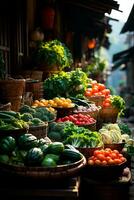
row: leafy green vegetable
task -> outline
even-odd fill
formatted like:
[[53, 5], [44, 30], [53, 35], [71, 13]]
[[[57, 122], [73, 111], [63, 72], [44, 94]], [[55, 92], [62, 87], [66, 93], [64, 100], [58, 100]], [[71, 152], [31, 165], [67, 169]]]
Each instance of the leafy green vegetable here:
[[118, 125], [120, 129], [122, 134], [126, 134], [131, 135], [131, 131], [128, 125], [124, 123], [119, 123]]
[[119, 114], [120, 116], [123, 115], [123, 112], [125, 108], [125, 102], [123, 98], [117, 95], [114, 95], [110, 97], [111, 103], [111, 104], [119, 110]]
[[55, 74], [53, 75], [49, 78], [44, 81], [44, 85], [45, 97], [47, 99], [51, 99], [58, 96], [63, 97], [68, 97], [72, 96], [83, 95], [87, 87], [88, 83], [88, 78], [86, 74], [80, 69], [76, 69], [76, 70], [69, 72], [60, 72], [59, 74]]

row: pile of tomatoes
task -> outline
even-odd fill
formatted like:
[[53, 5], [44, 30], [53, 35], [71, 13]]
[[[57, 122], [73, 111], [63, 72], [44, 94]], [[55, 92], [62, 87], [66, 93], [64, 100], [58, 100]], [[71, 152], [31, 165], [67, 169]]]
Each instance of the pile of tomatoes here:
[[61, 122], [70, 121], [74, 123], [76, 125], [87, 125], [91, 124], [96, 123], [96, 120], [89, 115], [84, 115], [80, 113], [79, 114], [75, 114], [66, 116], [62, 118], [60, 118], [56, 121], [59, 122]]
[[107, 87], [103, 84], [99, 83], [96, 81], [92, 81], [91, 86], [91, 88], [88, 88], [85, 93], [86, 98], [87, 97], [98, 96], [104, 96], [105, 98], [105, 100], [103, 102], [103, 107], [110, 107], [111, 105], [110, 94], [110, 90], [106, 88]]
[[97, 165], [101, 166], [114, 165], [120, 164], [126, 161], [126, 158], [123, 156], [124, 155], [118, 152], [120, 151], [116, 150], [112, 150], [109, 148], [105, 148], [107, 149], [96, 150], [94, 151], [93, 156], [88, 159], [88, 164], [91, 165]]

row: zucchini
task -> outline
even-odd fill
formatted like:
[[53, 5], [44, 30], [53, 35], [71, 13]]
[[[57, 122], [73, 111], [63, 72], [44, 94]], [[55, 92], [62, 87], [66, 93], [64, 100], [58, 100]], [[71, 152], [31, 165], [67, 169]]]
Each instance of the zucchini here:
[[0, 119], [12, 119], [12, 120], [16, 118], [6, 113], [2, 112], [0, 112]]
[[86, 102], [86, 100], [79, 99], [74, 97], [70, 97], [70, 98], [75, 104], [80, 105], [87, 107], [90, 105]]
[[12, 110], [9, 111], [5, 110], [3, 111], [2, 112], [2, 113], [13, 116], [13, 117], [21, 119], [20, 118], [20, 113], [18, 112], [16, 112]]

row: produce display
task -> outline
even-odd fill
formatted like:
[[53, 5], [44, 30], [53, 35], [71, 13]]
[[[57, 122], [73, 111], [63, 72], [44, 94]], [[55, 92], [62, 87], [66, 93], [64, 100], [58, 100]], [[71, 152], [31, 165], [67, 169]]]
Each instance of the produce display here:
[[65, 144], [70, 144], [75, 147], [96, 147], [103, 146], [103, 144], [101, 136], [102, 135], [98, 132], [90, 131], [90, 130], [83, 127], [76, 126], [74, 123], [68, 121], [66, 122], [57, 122], [59, 123], [53, 122], [55, 123], [50, 124], [49, 132], [48, 133], [48, 137], [53, 141], [61, 141]]
[[17, 142], [14, 137], [8, 136], [0, 140], [0, 163], [4, 163], [9, 165], [26, 166], [30, 166], [55, 167], [61, 165], [72, 163], [76, 162], [82, 159], [82, 154], [77, 150], [73, 147], [69, 146], [65, 146], [63, 143], [59, 142], [47, 143], [44, 138], [38, 139], [34, 136], [31, 134], [23, 134], [18, 138]]
[[88, 83], [88, 78], [86, 74], [80, 69], [76, 69], [76, 70], [69, 72], [61, 72], [52, 76], [44, 81], [44, 86], [45, 98], [50, 99], [54, 98], [55, 97], [66, 97], [64, 98], [73, 97], [71, 96], [75, 97], [81, 95], [83, 95], [87, 87]]
[[54, 98], [49, 100], [41, 99], [40, 101], [36, 100], [33, 102], [32, 106], [36, 107], [41, 106], [50, 107], [57, 108], [55, 107], [60, 108], [70, 108], [75, 106], [74, 103], [72, 103], [71, 99], [62, 97], [56, 97]]
[[126, 159], [123, 155], [124, 154], [119, 153], [119, 151], [117, 150], [111, 150], [110, 148], [106, 148], [106, 149], [99, 150], [95, 150], [92, 157], [90, 157], [88, 161], [88, 165], [97, 165], [101, 166], [116, 165], [123, 163], [127, 160]]
[[85, 92], [85, 96], [89, 97], [94, 96], [104, 96], [106, 97], [104, 98], [109, 97], [110, 93], [110, 90], [105, 88], [107, 87], [103, 84], [99, 83], [98, 82], [94, 80], [90, 80], [91, 82], [88, 88], [87, 88]]
[[26, 129], [24, 128], [28, 129], [29, 128], [29, 124], [23, 120], [18, 112], [12, 111], [0, 111], [0, 130], [8, 130], [23, 129], [23, 128]]
[[111, 95], [110, 90], [106, 88], [107, 87], [103, 84], [96, 82], [98, 81], [90, 80], [91, 82], [91, 84], [89, 84], [89, 88], [87, 88], [85, 92], [85, 96], [88, 98], [89, 97], [96, 97], [103, 96], [104, 98], [104, 99], [101, 106], [104, 108], [109, 108], [113, 107], [117, 109], [119, 113], [120, 116], [123, 112], [125, 108], [125, 102], [123, 98], [117, 95]]
[[82, 113], [80, 112], [84, 113], [85, 111], [85, 113], [98, 111], [101, 109], [99, 107], [92, 103], [93, 104], [89, 104], [87, 107], [80, 105], [82, 106], [77, 106], [76, 110], [75, 108], [73, 112], [76, 113]]
[[[8, 165], [30, 167], [54, 167], [71, 164], [81, 160], [84, 156], [76, 149], [93, 149], [93, 154], [90, 158], [87, 154], [87, 165], [92, 166], [111, 166], [120, 165], [126, 161], [126, 158], [116, 149], [112, 150], [112, 148], [106, 148], [106, 145], [113, 144], [124, 144], [130, 154], [134, 151], [134, 141], [131, 137], [131, 132], [128, 126], [124, 123], [110, 122], [110, 117], [107, 118], [108, 123], [104, 123], [103, 118], [104, 110], [108, 110], [111, 116], [115, 114], [109, 109], [113, 108], [117, 110], [118, 116], [121, 116], [125, 108], [125, 102], [122, 97], [115, 95], [111, 95], [110, 89], [107, 89], [105, 85], [88, 78], [86, 74], [80, 69], [77, 69], [69, 72], [60, 72], [52, 76], [45, 80], [43, 85], [44, 89], [44, 99], [38, 99], [33, 102], [31, 106], [27, 105], [23, 105], [18, 112], [10, 111], [0, 111], [0, 130], [12, 130], [26, 128], [37, 129], [37, 127], [46, 124], [50, 124], [47, 128], [47, 137], [41, 138], [27, 131], [27, 133], [23, 133], [17, 137], [9, 136], [0, 137], [0, 162]], [[91, 97], [102, 97], [102, 102], [101, 106], [97, 106], [95, 102], [89, 101]], [[100, 127], [99, 131], [92, 131], [88, 125], [96, 125], [96, 122]], [[90, 115], [90, 113], [100, 113], [97, 115]], [[64, 115], [58, 115], [62, 111]], [[94, 149], [98, 148], [98, 150], [94, 150]]]
[[89, 125], [97, 122], [96, 121], [96, 120], [89, 115], [84, 115], [80, 113], [76, 114], [74, 114], [66, 116], [62, 118], [57, 119], [57, 122], [61, 122], [70, 121], [74, 123], [76, 125]]
[[47, 109], [44, 107], [39, 107], [33, 108], [27, 105], [25, 105], [21, 107], [19, 111], [21, 114], [21, 118], [24, 120], [29, 122], [29, 125], [35, 126], [40, 125], [44, 122], [48, 122], [55, 119], [56, 118], [56, 114], [52, 112], [51, 112]]
[[106, 144], [111, 144], [115, 143], [118, 144], [116, 143], [127, 142], [129, 139], [129, 135], [127, 134], [122, 134], [121, 131], [120, 126], [119, 128], [118, 124], [115, 123], [115, 124], [108, 123], [108, 124], [103, 125], [101, 129], [98, 131], [101, 133], [102, 139], [105, 145]]

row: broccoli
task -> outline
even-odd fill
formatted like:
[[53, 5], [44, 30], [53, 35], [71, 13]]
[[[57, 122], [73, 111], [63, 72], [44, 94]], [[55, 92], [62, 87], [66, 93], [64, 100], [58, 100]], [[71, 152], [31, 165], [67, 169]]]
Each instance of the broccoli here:
[[33, 118], [32, 114], [30, 113], [25, 113], [21, 115], [21, 119], [27, 122], [32, 120]]
[[36, 112], [34, 108], [31, 108], [31, 107], [27, 105], [23, 105], [20, 109], [19, 111], [21, 114], [26, 113], [31, 113], [32, 115]]
[[33, 118], [30, 123], [31, 126], [36, 126], [43, 125], [45, 123], [43, 121], [38, 118]]

